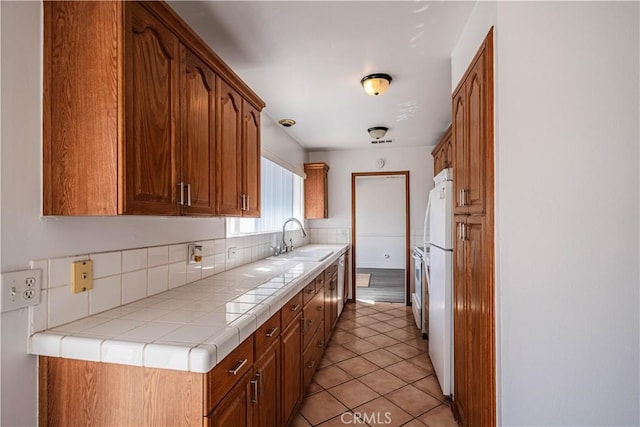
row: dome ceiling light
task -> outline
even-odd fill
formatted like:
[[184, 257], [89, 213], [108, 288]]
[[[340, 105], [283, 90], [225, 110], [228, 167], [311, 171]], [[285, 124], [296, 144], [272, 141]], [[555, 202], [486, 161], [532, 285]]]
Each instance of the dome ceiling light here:
[[387, 74], [379, 73], [371, 74], [366, 76], [361, 79], [361, 84], [367, 93], [373, 96], [382, 95], [388, 88], [392, 80], [391, 76]]
[[378, 127], [372, 127], [368, 129], [368, 132], [371, 137], [372, 138], [379, 139], [385, 136], [389, 128], [380, 126]]
[[296, 121], [292, 119], [282, 119], [278, 121], [279, 124], [285, 127], [290, 127], [296, 124]]

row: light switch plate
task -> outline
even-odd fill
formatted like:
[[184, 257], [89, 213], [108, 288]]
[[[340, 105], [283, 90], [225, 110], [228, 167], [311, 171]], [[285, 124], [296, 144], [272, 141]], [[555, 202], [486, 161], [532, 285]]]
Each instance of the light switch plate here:
[[5, 312], [14, 310], [25, 307], [37, 305], [40, 303], [42, 272], [41, 268], [2, 273], [1, 278], [1, 292], [0, 296], [1, 302], [1, 312]]
[[93, 288], [93, 283], [92, 260], [85, 260], [81, 261], [77, 261], [72, 263], [71, 285], [72, 293], [78, 293], [90, 290]]

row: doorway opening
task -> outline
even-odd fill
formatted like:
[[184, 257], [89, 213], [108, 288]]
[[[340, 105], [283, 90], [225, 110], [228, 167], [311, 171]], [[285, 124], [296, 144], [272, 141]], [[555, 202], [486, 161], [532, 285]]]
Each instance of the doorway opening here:
[[354, 263], [351, 294], [354, 300], [373, 302], [394, 302], [410, 305], [409, 279], [410, 267], [409, 171], [373, 172], [352, 173], [352, 254]]

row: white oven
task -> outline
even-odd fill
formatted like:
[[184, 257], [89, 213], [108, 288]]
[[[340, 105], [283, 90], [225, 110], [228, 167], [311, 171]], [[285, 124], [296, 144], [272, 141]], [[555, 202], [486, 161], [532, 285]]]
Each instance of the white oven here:
[[423, 271], [424, 265], [423, 261], [424, 255], [422, 248], [414, 247], [412, 252], [412, 256], [414, 260], [414, 292], [411, 298], [412, 306], [412, 310], [417, 327], [421, 330], [423, 326], [422, 311], [423, 281]]

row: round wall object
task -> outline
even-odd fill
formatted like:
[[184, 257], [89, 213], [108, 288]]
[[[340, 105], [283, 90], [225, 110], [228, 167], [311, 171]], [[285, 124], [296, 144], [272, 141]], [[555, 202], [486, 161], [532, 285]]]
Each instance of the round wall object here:
[[385, 166], [385, 161], [381, 158], [376, 160], [376, 166], [379, 170], [380, 169]]

